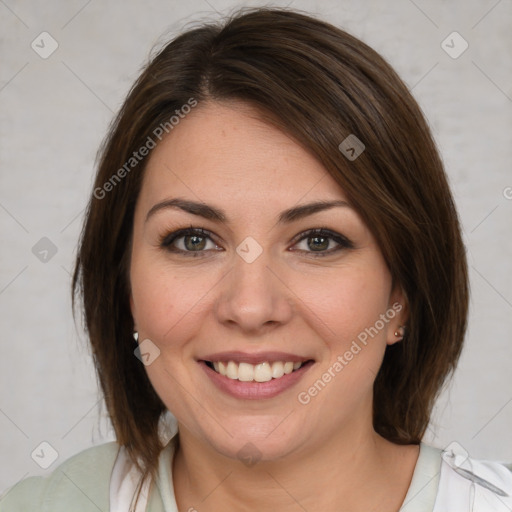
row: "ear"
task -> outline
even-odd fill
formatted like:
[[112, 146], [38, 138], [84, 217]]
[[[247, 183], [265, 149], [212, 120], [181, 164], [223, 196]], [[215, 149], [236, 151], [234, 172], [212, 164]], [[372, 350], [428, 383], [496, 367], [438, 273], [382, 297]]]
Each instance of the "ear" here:
[[392, 345], [398, 342], [402, 341], [409, 316], [408, 300], [401, 286], [397, 283], [394, 287], [390, 296], [388, 307], [389, 316], [390, 320], [388, 325], [386, 341], [388, 345]]

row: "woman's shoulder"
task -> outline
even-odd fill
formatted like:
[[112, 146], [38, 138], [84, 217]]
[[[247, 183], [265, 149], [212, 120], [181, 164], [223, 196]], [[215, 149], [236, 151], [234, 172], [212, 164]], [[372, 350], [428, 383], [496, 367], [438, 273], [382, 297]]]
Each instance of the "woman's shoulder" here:
[[452, 442], [449, 446], [443, 449], [421, 443], [419, 456], [408, 492], [400, 512], [422, 512], [426, 511], [441, 512], [451, 511], [455, 512], [471, 510], [490, 512], [510, 512], [512, 508], [512, 469], [509, 464], [497, 461], [474, 458], [457, 442]]
[[0, 512], [56, 512], [74, 510], [79, 510], [83, 512], [103, 510], [108, 510], [110, 477], [120, 446], [114, 441], [89, 448], [73, 456], [62, 463], [47, 476], [35, 476], [27, 478], [12, 486], [4, 492], [0, 498]]
[[509, 512], [512, 508], [512, 464], [501, 461], [480, 459], [472, 457], [460, 443], [453, 442], [443, 450], [429, 446], [424, 448], [431, 458], [438, 460], [439, 474], [434, 512], [450, 510], [480, 510], [502, 512]]
[[457, 506], [461, 510], [481, 510], [501, 512], [509, 512], [512, 508], [512, 473], [509, 464], [498, 461], [473, 458], [459, 443], [454, 442], [441, 452], [442, 462], [438, 493], [435, 510], [455, 510]]

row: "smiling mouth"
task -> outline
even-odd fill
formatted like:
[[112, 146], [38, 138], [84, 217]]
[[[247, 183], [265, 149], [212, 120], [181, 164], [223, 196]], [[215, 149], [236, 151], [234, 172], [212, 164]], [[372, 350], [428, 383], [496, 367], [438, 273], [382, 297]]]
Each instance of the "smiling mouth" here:
[[262, 362], [254, 365], [249, 363], [243, 362], [238, 363], [234, 361], [204, 361], [205, 365], [217, 373], [232, 380], [238, 380], [244, 382], [266, 382], [279, 379], [286, 375], [290, 374], [313, 362], [312, 360], [306, 360], [301, 362], [282, 361], [266, 362]]

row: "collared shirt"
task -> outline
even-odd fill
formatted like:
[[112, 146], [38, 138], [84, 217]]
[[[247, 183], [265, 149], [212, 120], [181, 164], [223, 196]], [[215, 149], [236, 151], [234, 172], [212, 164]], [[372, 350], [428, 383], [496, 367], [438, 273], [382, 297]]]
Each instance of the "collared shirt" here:
[[[0, 512], [107, 512], [178, 512], [173, 486], [172, 465], [177, 438], [175, 433], [167, 443], [159, 458], [157, 479], [154, 484], [143, 489], [137, 508], [131, 508], [140, 478], [125, 449], [114, 442], [103, 444], [81, 452], [62, 464], [46, 477], [30, 477], [9, 488], [0, 499]], [[512, 473], [503, 465], [496, 462], [483, 462], [468, 458], [459, 444], [445, 451], [420, 443], [420, 452], [409, 488], [400, 512], [512, 512]], [[186, 512], [201, 511], [201, 505], [191, 503]]]

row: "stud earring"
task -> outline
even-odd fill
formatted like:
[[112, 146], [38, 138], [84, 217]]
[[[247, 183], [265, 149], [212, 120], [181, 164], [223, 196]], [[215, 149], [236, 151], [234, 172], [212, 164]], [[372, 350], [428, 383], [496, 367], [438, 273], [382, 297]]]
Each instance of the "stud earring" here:
[[394, 332], [395, 337], [402, 338], [404, 337], [405, 331], [405, 326], [399, 326], [397, 330], [397, 331]]
[[133, 337], [136, 342], [138, 342], [138, 336], [139, 338], [138, 331], [134, 331], [133, 333]]

